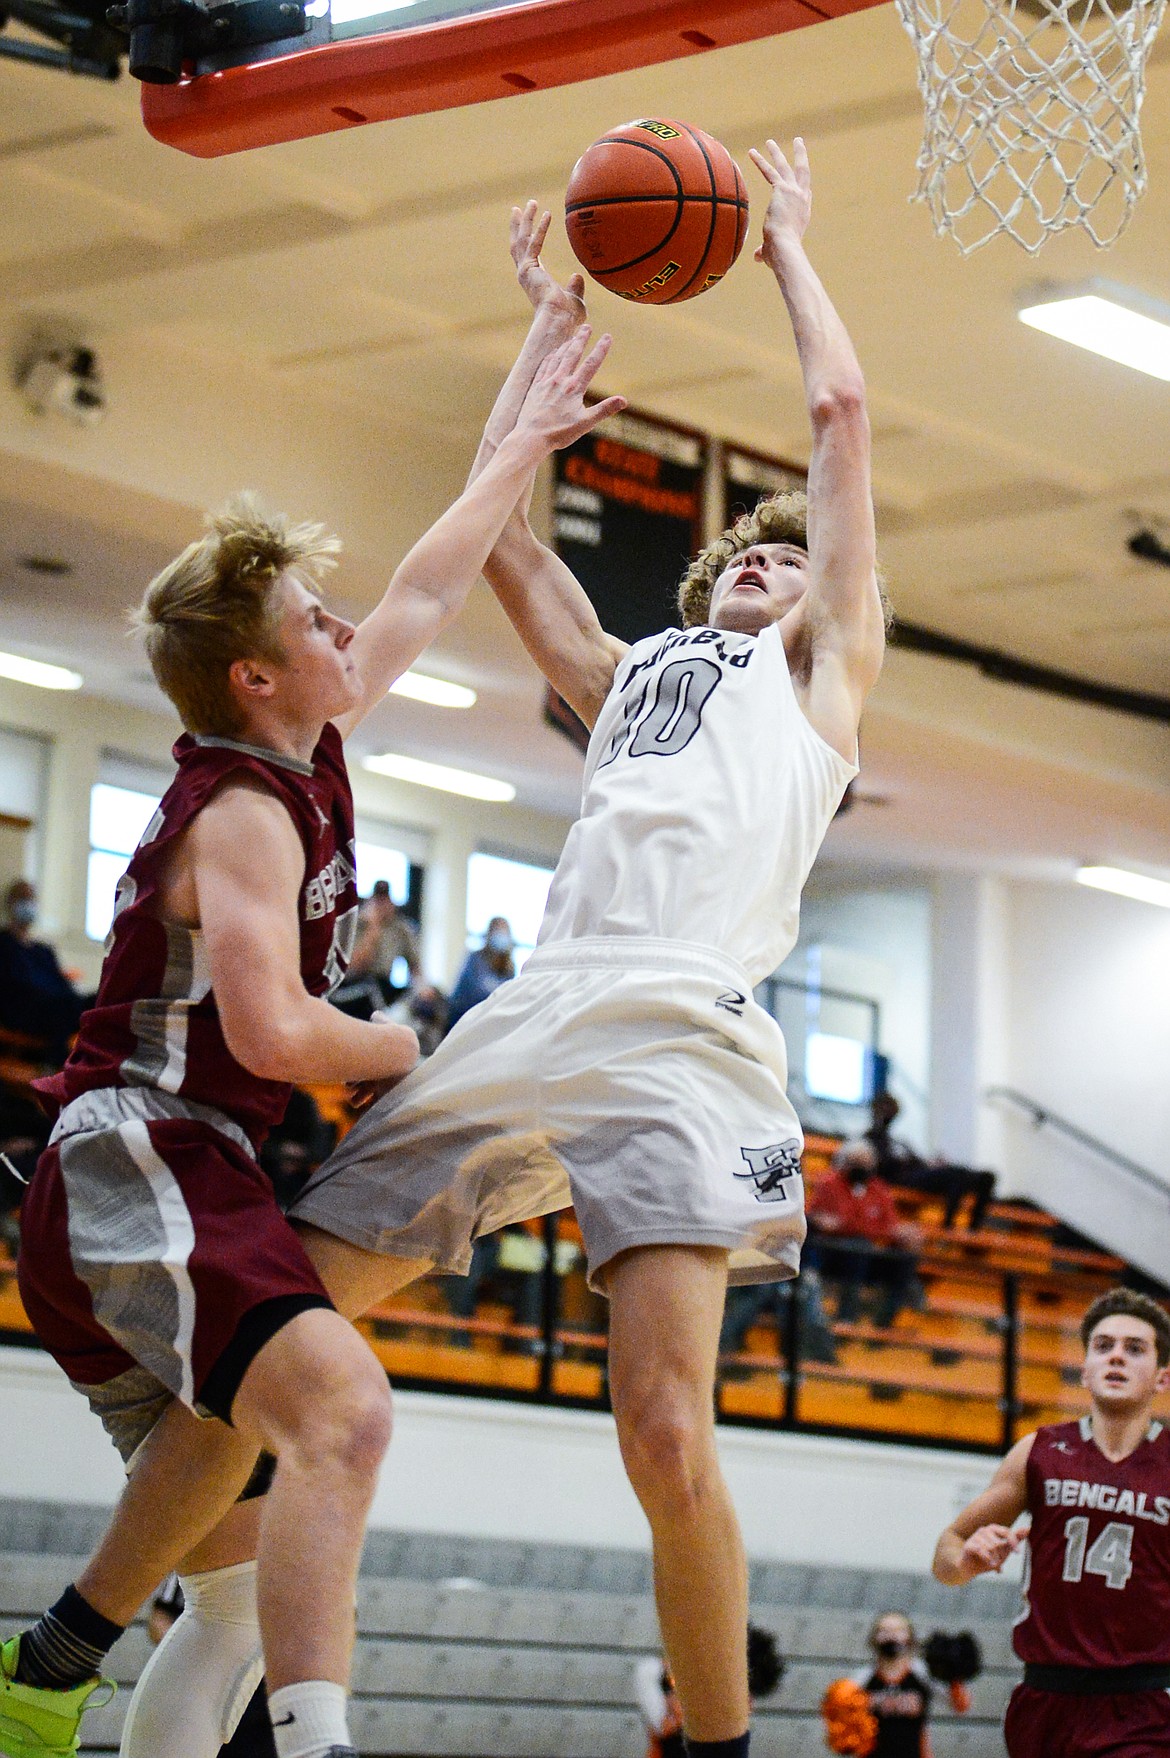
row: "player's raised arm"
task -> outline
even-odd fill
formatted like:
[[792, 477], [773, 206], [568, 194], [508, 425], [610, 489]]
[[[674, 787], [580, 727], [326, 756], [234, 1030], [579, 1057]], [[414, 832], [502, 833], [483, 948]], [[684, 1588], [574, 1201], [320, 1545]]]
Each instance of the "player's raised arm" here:
[[884, 650], [884, 612], [876, 576], [876, 552], [870, 464], [870, 435], [864, 379], [851, 340], [805, 252], [803, 236], [811, 215], [811, 176], [804, 141], [795, 140], [791, 164], [774, 139], [749, 155], [771, 188], [762, 241], [755, 255], [773, 270], [790, 314], [802, 371], [813, 440], [808, 485], [808, 545], [811, 578], [805, 604], [813, 668], [829, 657], [859, 711], [877, 675]]
[[[602, 630], [591, 602], [569, 568], [535, 536], [526, 518], [535, 471], [497, 542], [483, 572], [537, 667], [590, 728], [594, 724], [626, 646]], [[548, 230], [549, 214], [538, 216], [534, 201], [512, 211], [510, 246], [519, 282], [534, 309], [532, 325], [520, 356], [489, 420], [476, 465], [491, 454], [514, 417], [508, 413], [527, 371], [537, 370], [533, 362], [553, 344], [575, 314], [584, 310], [582, 277], [575, 274], [562, 287], [540, 261], [540, 251]]]
[[[549, 273], [539, 258], [551, 221], [550, 212], [539, 213], [535, 200], [530, 200], [522, 207], [512, 207], [509, 230], [509, 247], [520, 284], [534, 309], [530, 331], [490, 413], [468, 480], [473, 483], [502, 441], [513, 429], [539, 367], [548, 354], [568, 340], [576, 328], [587, 319], [583, 275], [575, 274], [562, 286]], [[533, 487], [530, 481], [520, 503], [526, 508]]]
[[1022, 1535], [1011, 1528], [1027, 1506], [1026, 1468], [1035, 1435], [1028, 1435], [1015, 1444], [1000, 1464], [987, 1490], [969, 1504], [940, 1535], [932, 1564], [933, 1573], [941, 1583], [954, 1586], [963, 1585], [984, 1573], [998, 1571], [1024, 1540]]
[[528, 489], [539, 463], [553, 451], [572, 442], [625, 404], [621, 398], [588, 405], [584, 397], [611, 344], [606, 334], [590, 349], [589, 326], [579, 325], [565, 342], [543, 358], [528, 388], [514, 425], [455, 503], [412, 548], [396, 570], [380, 604], [355, 631], [351, 652], [363, 684], [360, 703], [336, 722], [344, 737], [382, 699], [390, 685], [459, 613], [508, 516]]

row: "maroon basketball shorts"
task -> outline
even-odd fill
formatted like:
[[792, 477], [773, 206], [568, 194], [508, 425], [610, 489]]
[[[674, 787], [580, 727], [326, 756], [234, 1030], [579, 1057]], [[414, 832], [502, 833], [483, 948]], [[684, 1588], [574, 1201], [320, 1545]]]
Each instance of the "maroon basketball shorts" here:
[[26, 1311], [40, 1339], [96, 1411], [127, 1464], [173, 1397], [226, 1422], [245, 1371], [265, 1343], [302, 1310], [332, 1305], [296, 1234], [280, 1211], [245, 1133], [226, 1116], [151, 1088], [90, 1091], [64, 1109], [32, 1181], [22, 1209], [19, 1285]]
[[1044, 1690], [1022, 1683], [1013, 1693], [1006, 1715], [1004, 1734], [1010, 1758], [1167, 1758], [1170, 1753], [1170, 1693], [1161, 1689], [1121, 1692], [1104, 1695], [1074, 1695]]

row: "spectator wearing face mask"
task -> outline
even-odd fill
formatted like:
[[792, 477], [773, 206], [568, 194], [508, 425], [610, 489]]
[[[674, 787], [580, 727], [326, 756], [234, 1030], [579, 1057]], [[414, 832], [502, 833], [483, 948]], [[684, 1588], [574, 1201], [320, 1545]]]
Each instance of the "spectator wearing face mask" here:
[[504, 982], [514, 977], [516, 970], [513, 954], [514, 940], [507, 919], [497, 915], [489, 922], [482, 948], [470, 953], [466, 959], [448, 1003], [449, 1026], [453, 1026], [464, 1014], [484, 1000]]
[[917, 1644], [913, 1628], [903, 1613], [885, 1612], [875, 1620], [868, 1640], [875, 1662], [854, 1675], [854, 1680], [865, 1692], [878, 1727], [877, 1738], [868, 1758], [932, 1758], [927, 1722], [934, 1688], [927, 1668], [917, 1656]]
[[52, 947], [32, 936], [37, 913], [36, 889], [29, 881], [20, 878], [9, 885], [5, 898], [5, 919], [0, 931], [0, 1025], [42, 1042], [47, 1060], [62, 1064], [89, 998], [79, 994], [63, 971]]

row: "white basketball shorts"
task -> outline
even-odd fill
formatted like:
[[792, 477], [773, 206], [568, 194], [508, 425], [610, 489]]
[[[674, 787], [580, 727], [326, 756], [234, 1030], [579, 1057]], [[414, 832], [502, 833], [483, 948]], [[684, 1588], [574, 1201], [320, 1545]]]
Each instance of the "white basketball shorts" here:
[[796, 1274], [805, 1230], [800, 1125], [785, 1093], [786, 1055], [780, 1027], [753, 999], [747, 976], [735, 962], [709, 949], [662, 940], [599, 938], [555, 943], [535, 950], [520, 975], [463, 1018], [430, 1059], [365, 1114], [298, 1197], [290, 1216], [375, 1252], [430, 1261], [443, 1271], [466, 1272], [475, 1237], [573, 1203], [587, 1247], [590, 1285], [604, 1292], [604, 1267], [628, 1248], [656, 1244], [694, 1244], [728, 1249], [731, 1283], [785, 1279]]

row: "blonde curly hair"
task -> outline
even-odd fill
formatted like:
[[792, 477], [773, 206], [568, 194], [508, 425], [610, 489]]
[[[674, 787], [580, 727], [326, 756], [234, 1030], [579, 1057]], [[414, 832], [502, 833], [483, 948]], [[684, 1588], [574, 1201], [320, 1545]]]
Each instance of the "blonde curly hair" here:
[[701, 550], [684, 573], [678, 589], [678, 605], [684, 629], [706, 623], [715, 582], [734, 556], [744, 550], [762, 543], [789, 543], [808, 550], [807, 528], [808, 498], [804, 491], [786, 489], [760, 501], [752, 512], [741, 515], [730, 528]]
[[322, 574], [334, 565], [341, 543], [319, 523], [292, 523], [286, 515], [265, 513], [254, 495], [246, 493], [234, 497], [219, 513], [208, 516], [206, 535], [190, 544], [150, 583], [138, 608], [131, 615], [131, 625], [142, 635], [155, 679], [174, 704], [188, 731], [222, 737], [234, 737], [244, 728], [239, 707], [230, 688], [229, 671], [234, 660], [245, 658], [283, 659], [279, 635], [283, 606], [279, 585], [284, 572], [294, 568], [309, 590], [315, 590]]
[[[741, 515], [733, 525], [701, 550], [685, 571], [679, 584], [677, 602], [684, 628], [700, 626], [708, 620], [711, 599], [715, 583], [734, 556], [759, 544], [790, 544], [808, 551], [808, 496], [803, 490], [784, 489], [760, 500], [753, 511]], [[886, 627], [890, 628], [893, 620], [891, 607], [886, 593], [884, 572], [878, 565], [876, 573]]]

